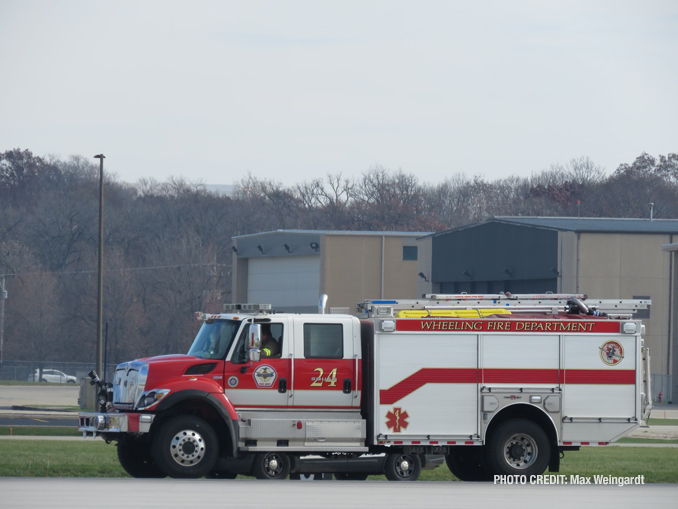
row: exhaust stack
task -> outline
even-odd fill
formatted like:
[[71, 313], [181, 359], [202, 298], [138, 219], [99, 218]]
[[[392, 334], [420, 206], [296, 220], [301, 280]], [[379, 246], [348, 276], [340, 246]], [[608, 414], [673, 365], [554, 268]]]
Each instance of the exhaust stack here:
[[328, 298], [327, 294], [322, 294], [319, 299], [318, 306], [318, 314], [326, 314], [326, 306]]

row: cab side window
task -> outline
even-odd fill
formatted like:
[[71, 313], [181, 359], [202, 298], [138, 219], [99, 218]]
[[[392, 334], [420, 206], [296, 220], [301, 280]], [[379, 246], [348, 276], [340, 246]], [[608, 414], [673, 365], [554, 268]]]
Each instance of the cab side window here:
[[[231, 362], [235, 364], [244, 364], [249, 362], [249, 344], [248, 339], [249, 327], [245, 327], [242, 332], [233, 351]], [[281, 323], [261, 323], [262, 329], [267, 328], [272, 336], [272, 340], [276, 341], [279, 346], [278, 351], [270, 358], [280, 358], [283, 346], [283, 335], [284, 325]], [[262, 333], [262, 342], [265, 342], [263, 335]], [[261, 344], [262, 348], [264, 348], [265, 344]]]
[[338, 359], [343, 358], [344, 347], [343, 346], [343, 324], [316, 324], [306, 323], [304, 326], [304, 357], [308, 359], [310, 358], [327, 359]]

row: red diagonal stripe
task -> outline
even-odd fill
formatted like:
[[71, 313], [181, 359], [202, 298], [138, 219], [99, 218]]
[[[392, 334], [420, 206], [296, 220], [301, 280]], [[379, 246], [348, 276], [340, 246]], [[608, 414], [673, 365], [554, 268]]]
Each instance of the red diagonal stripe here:
[[478, 370], [474, 368], [461, 368], [457, 369], [449, 368], [423, 368], [390, 388], [385, 390], [380, 390], [380, 403], [389, 405], [394, 403], [428, 383], [477, 383]]
[[533, 384], [587, 384], [634, 385], [636, 376], [635, 370], [604, 369], [596, 370], [570, 369], [566, 370], [550, 369], [486, 369], [478, 370], [474, 368], [423, 368], [388, 389], [380, 390], [380, 404], [391, 405], [425, 385], [429, 383], [445, 383], [449, 384], [470, 383], [479, 383], [478, 377], [482, 376], [482, 383]]

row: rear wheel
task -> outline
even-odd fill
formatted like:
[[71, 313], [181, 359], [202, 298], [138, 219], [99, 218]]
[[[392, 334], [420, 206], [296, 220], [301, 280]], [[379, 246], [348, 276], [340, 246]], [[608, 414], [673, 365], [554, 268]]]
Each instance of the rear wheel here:
[[117, 443], [117, 454], [121, 465], [126, 472], [133, 477], [138, 478], [163, 478], [167, 476], [157, 467], [150, 454], [150, 448], [147, 442], [129, 437], [126, 437]]
[[524, 419], [512, 419], [500, 424], [490, 437], [487, 447], [488, 468], [493, 474], [502, 475], [540, 475], [545, 471], [549, 463], [551, 448], [547, 435], [541, 427], [532, 421]]
[[289, 458], [285, 453], [272, 452], [268, 453], [259, 453], [255, 456], [251, 474], [258, 479], [285, 479], [289, 475], [291, 467], [291, 463]]
[[418, 455], [414, 454], [400, 453], [387, 454], [384, 473], [387, 479], [393, 481], [417, 481], [421, 472], [421, 461]]
[[165, 422], [159, 430], [153, 442], [152, 450], [155, 461], [159, 468], [173, 478], [197, 478], [202, 477], [212, 471], [218, 456], [218, 440], [215, 433], [207, 422], [196, 416], [176, 416]]
[[446, 462], [452, 474], [462, 481], [487, 481], [493, 478], [488, 472], [485, 465], [486, 461], [484, 455], [483, 447], [470, 447], [452, 447], [449, 455], [446, 456]]

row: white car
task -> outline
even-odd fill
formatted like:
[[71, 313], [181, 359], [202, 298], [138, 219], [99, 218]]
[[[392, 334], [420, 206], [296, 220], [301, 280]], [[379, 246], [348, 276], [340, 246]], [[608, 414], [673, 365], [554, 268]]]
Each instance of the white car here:
[[53, 369], [42, 369], [42, 375], [39, 379], [39, 370], [35, 368], [34, 374], [28, 376], [29, 381], [34, 381], [38, 380], [42, 382], [63, 383], [76, 383], [76, 377], [68, 375], [60, 371]]

